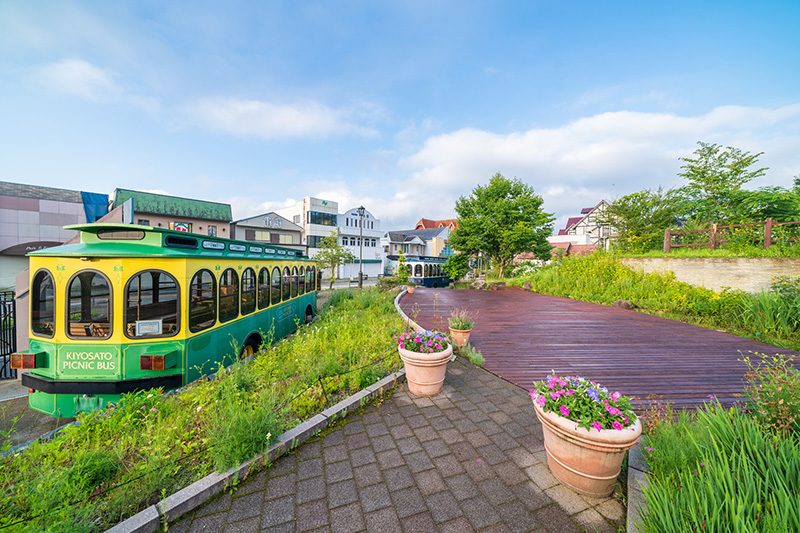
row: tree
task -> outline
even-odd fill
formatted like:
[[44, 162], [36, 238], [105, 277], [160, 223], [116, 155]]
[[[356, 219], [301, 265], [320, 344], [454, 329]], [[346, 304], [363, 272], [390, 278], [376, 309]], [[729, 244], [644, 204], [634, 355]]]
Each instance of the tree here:
[[676, 224], [680, 219], [682, 200], [678, 192], [671, 190], [665, 192], [660, 188], [654, 191], [647, 189], [624, 196], [614, 201], [606, 210], [601, 221], [610, 224], [616, 229], [618, 237], [615, 242], [615, 247], [623, 251], [638, 253], [660, 248], [663, 241], [665, 229]]
[[700, 147], [694, 153], [697, 158], [679, 158], [687, 164], [681, 167], [685, 171], [678, 174], [691, 182], [684, 189], [694, 204], [693, 218], [703, 221], [722, 223], [733, 217], [737, 209], [739, 196], [737, 194], [743, 184], [764, 175], [767, 168], [749, 170], [757, 161], [762, 152], [754, 155], [729, 146], [723, 150], [720, 145], [699, 142]]
[[541, 209], [543, 199], [534, 193], [533, 188], [517, 179], [510, 180], [497, 173], [491, 179], [487, 186], [475, 188], [470, 196], [461, 198], [457, 201], [455, 210], [458, 216], [458, 228], [450, 235], [450, 244], [453, 249], [471, 255], [482, 251], [500, 270], [500, 275], [504, 276], [514, 257], [519, 253], [532, 251], [538, 258], [549, 259], [551, 247], [546, 238], [551, 234], [554, 217]]
[[321, 269], [331, 271], [329, 289], [332, 289], [333, 284], [337, 276], [339, 265], [347, 262], [351, 262], [355, 260], [355, 256], [341, 245], [339, 243], [339, 237], [341, 232], [337, 230], [337, 232], [324, 237], [320, 242], [320, 250], [314, 257]]
[[453, 280], [456, 281], [464, 277], [469, 270], [470, 255], [466, 253], [456, 253], [448, 258], [443, 267], [444, 269]]
[[396, 276], [400, 285], [406, 285], [408, 281], [410, 270], [404, 254], [401, 250], [398, 260], [398, 267], [395, 273]]

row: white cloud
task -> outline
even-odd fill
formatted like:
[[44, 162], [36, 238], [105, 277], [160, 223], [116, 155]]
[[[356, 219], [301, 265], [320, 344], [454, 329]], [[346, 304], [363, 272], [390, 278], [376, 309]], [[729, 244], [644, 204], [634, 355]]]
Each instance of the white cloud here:
[[33, 69], [33, 78], [46, 87], [51, 90], [75, 96], [85, 100], [106, 104], [121, 103], [129, 104], [154, 114], [159, 108], [158, 102], [154, 98], [140, 95], [127, 91], [115, 81], [116, 73], [110, 70], [97, 67], [83, 59], [65, 59], [60, 61], [39, 66]]
[[206, 98], [194, 102], [184, 107], [183, 111], [188, 121], [197, 125], [241, 137], [252, 137], [269, 140], [291, 138], [324, 138], [335, 135], [377, 136], [376, 130], [356, 124], [351, 118], [364, 113], [333, 109], [318, 102], [310, 101], [294, 104], [280, 104], [264, 101], [233, 98]]
[[404, 213], [415, 213], [412, 217], [449, 218], [458, 197], [469, 195], [475, 186], [486, 184], [495, 171], [527, 182], [545, 199], [544, 208], [561, 219], [578, 214], [581, 208], [594, 205], [601, 199], [609, 200], [645, 188], [681, 186], [679, 157], [691, 156], [699, 141], [731, 145], [753, 153], [765, 152], [758, 163], [771, 168], [762, 184], [790, 185], [792, 175], [800, 171], [800, 103], [775, 109], [735, 106], [718, 107], [701, 116], [685, 117], [672, 114], [622, 111], [605, 113], [583, 118], [556, 128], [538, 129], [502, 134], [469, 128], [429, 138], [416, 153], [399, 161], [399, 165], [411, 173], [406, 186], [396, 192], [389, 208], [391, 217], [401, 219]]

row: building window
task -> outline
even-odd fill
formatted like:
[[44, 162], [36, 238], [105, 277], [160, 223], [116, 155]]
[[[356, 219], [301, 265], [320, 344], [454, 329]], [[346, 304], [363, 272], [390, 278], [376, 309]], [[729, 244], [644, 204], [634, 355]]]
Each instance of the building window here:
[[282, 244], [293, 244], [293, 240], [292, 235], [281, 234], [279, 237], [279, 243]]
[[355, 237], [351, 237], [350, 240], [350, 245], [352, 246], [356, 246], [356, 239]]
[[308, 247], [313, 248], [319, 248], [321, 243], [322, 239], [326, 238], [322, 236], [315, 236], [311, 235], [307, 237], [307, 243]]
[[209, 225], [207, 229], [208, 229], [208, 236], [215, 237], [217, 236], [217, 226], [215, 225]]
[[34, 334], [38, 336], [53, 337], [54, 333], [55, 319], [55, 288], [53, 278], [49, 271], [45, 270], [41, 270], [35, 275], [30, 293], [31, 295], [31, 328]]
[[296, 215], [293, 217], [293, 221], [295, 224], [299, 224], [301, 221], [301, 215]]
[[190, 331], [195, 332], [208, 328], [214, 325], [216, 318], [216, 288], [215, 279], [209, 270], [200, 270], [192, 279], [189, 291], [189, 325]]
[[346, 226], [350, 227], [348, 226], [350, 226], [349, 221], [350, 223], [350, 219], [348, 218], [344, 219], [346, 220]]
[[150, 226], [150, 222], [149, 219], [138, 219], [137, 224], [139, 225], [146, 226]]
[[141, 272], [133, 277], [128, 283], [125, 295], [125, 334], [129, 337], [170, 336], [177, 334], [179, 329], [178, 284], [175, 278], [168, 273], [154, 270]]
[[337, 223], [337, 215], [335, 214], [324, 213], [309, 211], [307, 215], [307, 223], [314, 224], [330, 226], [336, 227]]

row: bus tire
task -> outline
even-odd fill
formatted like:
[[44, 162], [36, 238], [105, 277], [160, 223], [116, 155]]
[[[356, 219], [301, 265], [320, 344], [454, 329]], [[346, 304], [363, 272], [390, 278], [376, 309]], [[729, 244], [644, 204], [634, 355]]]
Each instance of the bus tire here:
[[309, 324], [313, 322], [314, 318], [314, 312], [312, 306], [308, 305], [305, 311], [304, 320], [304, 324], [308, 325]]
[[260, 346], [262, 342], [260, 336], [253, 334], [246, 340], [242, 348], [241, 355], [242, 359], [253, 355], [258, 351]]

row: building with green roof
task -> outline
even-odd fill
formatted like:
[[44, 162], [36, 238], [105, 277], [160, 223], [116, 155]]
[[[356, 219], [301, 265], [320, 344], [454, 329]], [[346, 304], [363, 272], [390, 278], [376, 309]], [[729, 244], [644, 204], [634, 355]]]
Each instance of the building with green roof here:
[[160, 227], [200, 234], [229, 238], [231, 234], [230, 224], [232, 220], [232, 213], [230, 204], [178, 197], [125, 189], [115, 189], [112, 207], [118, 207], [129, 200], [133, 200], [133, 219], [135, 224], [156, 227]]

